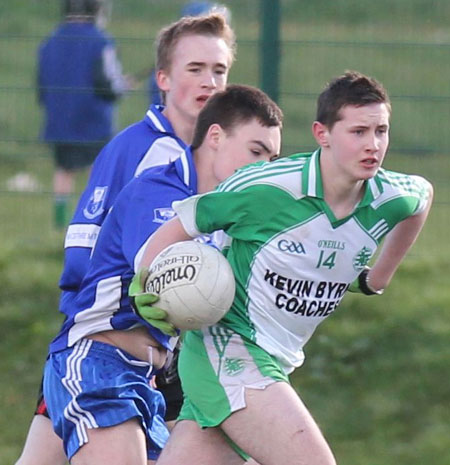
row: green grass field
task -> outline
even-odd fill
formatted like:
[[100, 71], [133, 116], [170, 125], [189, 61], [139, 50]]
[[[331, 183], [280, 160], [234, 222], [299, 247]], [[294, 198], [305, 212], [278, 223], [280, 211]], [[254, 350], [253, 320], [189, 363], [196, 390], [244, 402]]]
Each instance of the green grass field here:
[[[436, 201], [422, 235], [383, 297], [347, 296], [337, 313], [321, 326], [306, 348], [307, 362], [292, 377], [293, 383], [328, 437], [340, 464], [379, 465], [450, 464], [450, 438], [449, 339], [450, 331], [448, 277], [450, 266], [450, 248], [446, 233], [450, 225], [450, 133], [447, 129], [450, 113], [450, 62], [447, 57], [450, 47], [450, 3], [444, 0], [381, 0], [283, 1], [283, 8], [280, 104], [285, 112], [284, 154], [315, 148], [310, 129], [316, 95], [328, 79], [346, 69], [357, 69], [380, 79], [390, 91], [394, 107], [390, 151], [385, 166], [392, 169], [425, 175], [435, 185]], [[51, 211], [51, 188], [52, 164], [48, 148], [37, 140], [42, 117], [34, 95], [35, 56], [37, 45], [58, 20], [58, 11], [53, 0], [19, 0], [10, 5], [0, 4], [0, 246], [0, 372], [0, 464], [13, 464], [20, 452], [31, 418], [47, 345], [60, 326], [57, 284], [62, 265], [63, 233], [52, 230]], [[181, 1], [115, 0], [109, 29], [117, 38], [126, 71], [135, 72], [147, 68], [153, 58], [153, 38], [160, 25], [177, 18]], [[257, 85], [259, 81], [258, 58], [258, 0], [228, 1], [238, 38], [238, 59], [231, 73], [231, 81]], [[118, 129], [142, 117], [149, 98], [144, 84], [124, 98], [119, 108]], [[39, 184], [38, 192], [9, 192], [6, 181], [21, 172], [30, 173]], [[78, 184], [80, 191], [86, 176], [79, 175]]]

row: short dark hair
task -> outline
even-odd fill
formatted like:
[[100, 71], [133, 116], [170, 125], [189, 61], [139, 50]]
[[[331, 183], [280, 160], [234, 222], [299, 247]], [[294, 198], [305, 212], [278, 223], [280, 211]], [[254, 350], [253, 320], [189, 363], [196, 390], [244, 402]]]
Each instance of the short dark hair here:
[[375, 79], [364, 75], [356, 71], [347, 71], [342, 75], [333, 79], [326, 87], [318, 97], [317, 104], [316, 120], [331, 129], [335, 123], [341, 119], [340, 109], [348, 105], [358, 106], [363, 106], [375, 103], [385, 103], [391, 112], [391, 106], [389, 97], [383, 85]]
[[103, 0], [63, 0], [63, 15], [67, 17], [86, 18], [94, 21], [100, 10], [103, 4]]
[[259, 89], [251, 86], [233, 84], [227, 86], [225, 90], [217, 93], [210, 97], [198, 116], [193, 138], [192, 148], [197, 149], [203, 142], [206, 134], [209, 128], [212, 124], [219, 124], [223, 130], [229, 132], [237, 125], [256, 119], [264, 126], [268, 127], [275, 126], [282, 128], [283, 114], [281, 110], [278, 106], [269, 96]]

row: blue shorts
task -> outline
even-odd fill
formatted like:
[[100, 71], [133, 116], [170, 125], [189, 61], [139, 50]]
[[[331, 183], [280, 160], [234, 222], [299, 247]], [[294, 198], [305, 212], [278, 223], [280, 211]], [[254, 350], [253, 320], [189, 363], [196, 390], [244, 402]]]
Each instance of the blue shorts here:
[[149, 380], [152, 375], [152, 366], [113, 346], [88, 339], [81, 339], [74, 346], [50, 355], [45, 367], [44, 380], [44, 395], [55, 432], [63, 439], [65, 453], [69, 459], [88, 441], [87, 429], [108, 427], [123, 423], [133, 418], [138, 418], [147, 437], [147, 455], [150, 460], [156, 459], [167, 440], [169, 434], [164, 422], [165, 402], [162, 393], [150, 387]]

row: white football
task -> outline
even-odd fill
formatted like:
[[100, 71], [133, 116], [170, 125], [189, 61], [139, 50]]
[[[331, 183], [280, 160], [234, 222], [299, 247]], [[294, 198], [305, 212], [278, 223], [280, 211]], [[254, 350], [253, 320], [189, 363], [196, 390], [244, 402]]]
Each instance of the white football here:
[[149, 268], [149, 275], [145, 284], [145, 292], [156, 293], [160, 299], [156, 305], [168, 312], [168, 321], [181, 330], [192, 330], [217, 323], [231, 307], [235, 294], [235, 282], [232, 269], [225, 257], [214, 247], [194, 241], [185, 241], [175, 243], [162, 251], [154, 260]]

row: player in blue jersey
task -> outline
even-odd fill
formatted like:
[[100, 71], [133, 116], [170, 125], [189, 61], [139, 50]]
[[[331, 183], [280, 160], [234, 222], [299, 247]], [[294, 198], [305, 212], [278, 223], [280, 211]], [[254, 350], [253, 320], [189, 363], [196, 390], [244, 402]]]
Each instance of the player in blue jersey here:
[[157, 53], [158, 82], [163, 94], [165, 106], [151, 106], [144, 119], [124, 130], [111, 141], [99, 155], [96, 161], [87, 187], [81, 197], [76, 212], [67, 232], [65, 244], [65, 265], [59, 285], [63, 291], [62, 306], [63, 313], [66, 300], [70, 300], [73, 292], [77, 291], [86, 269], [87, 261], [97, 237], [100, 226], [119, 192], [128, 181], [148, 167], [165, 164], [178, 158], [191, 141], [197, 116], [209, 97], [225, 87], [229, 70], [234, 58], [234, 35], [222, 16], [216, 14], [197, 18], [184, 18], [162, 30], [158, 38]]
[[[184, 18], [162, 29], [158, 36], [156, 53], [159, 83], [164, 95], [165, 106], [151, 106], [144, 118], [121, 132], [106, 145], [95, 161], [87, 186], [80, 199], [66, 235], [64, 268], [60, 279], [61, 297], [60, 309], [64, 314], [77, 294], [87, 268], [88, 262], [103, 222], [117, 195], [129, 180], [151, 166], [166, 164], [178, 158], [192, 141], [195, 122], [199, 112], [212, 94], [224, 89], [235, 52], [235, 36], [224, 17], [217, 13], [203, 17]], [[22, 454], [17, 465], [65, 464], [65, 457], [60, 439], [54, 434], [42, 395], [41, 394]], [[168, 420], [176, 419], [181, 402], [181, 394], [178, 384], [160, 387], [168, 390]], [[166, 213], [161, 210], [161, 221], [167, 219]]]
[[74, 175], [76, 170], [90, 167], [99, 151], [112, 136], [114, 132], [114, 112], [117, 100], [130, 86], [131, 80], [123, 74], [113, 39], [99, 27], [99, 18], [103, 17], [103, 0], [65, 0], [64, 5], [64, 20], [40, 46], [38, 56], [38, 92], [39, 102], [45, 110], [45, 121], [42, 138], [53, 147], [56, 168], [53, 178], [55, 225], [60, 228], [66, 227], [69, 219], [68, 204], [74, 188]]
[[262, 91], [249, 86], [231, 85], [227, 89], [212, 96], [199, 115], [192, 146], [188, 148], [172, 163], [148, 169], [129, 183], [118, 196], [102, 227], [86, 273], [77, 295], [66, 308], [67, 317], [61, 331], [51, 344], [44, 377], [44, 394], [55, 430], [63, 440], [66, 453], [72, 463], [144, 464], [156, 458], [169, 436], [164, 423], [164, 402], [162, 394], [150, 386], [149, 378], [166, 363], [166, 351], [171, 351], [176, 340], [161, 330], [158, 320], [145, 321], [133, 308], [128, 297], [128, 289], [149, 238], [173, 214], [171, 208], [173, 201], [211, 190], [242, 166], [253, 162], [270, 160], [280, 155], [282, 114], [277, 105]]
[[[224, 439], [224, 434], [255, 460], [264, 465], [336, 465], [335, 458], [315, 421], [289, 382], [288, 375], [305, 361], [303, 349], [318, 325], [335, 311], [348, 289], [370, 295], [381, 294], [417, 237], [426, 220], [432, 202], [432, 186], [423, 177], [390, 171], [381, 167], [388, 148], [391, 107], [386, 91], [377, 81], [355, 72], [348, 72], [331, 82], [319, 97], [317, 117], [311, 129], [320, 148], [313, 153], [298, 154], [269, 163], [264, 163], [244, 168], [220, 185], [216, 191], [192, 197], [172, 204], [177, 216], [161, 227], [150, 239], [139, 267], [145, 270], [161, 250], [172, 243], [223, 229], [231, 239], [227, 257], [235, 273], [236, 295], [231, 309], [217, 325], [184, 334], [178, 366], [184, 394], [183, 408], [169, 440], [158, 461], [158, 465], [179, 465], [188, 456], [190, 462], [205, 465], [238, 465], [244, 462]], [[381, 251], [370, 270], [367, 265], [384, 239]], [[164, 312], [157, 308], [153, 316], [164, 320]], [[147, 305], [143, 314], [152, 317], [152, 307]]]

